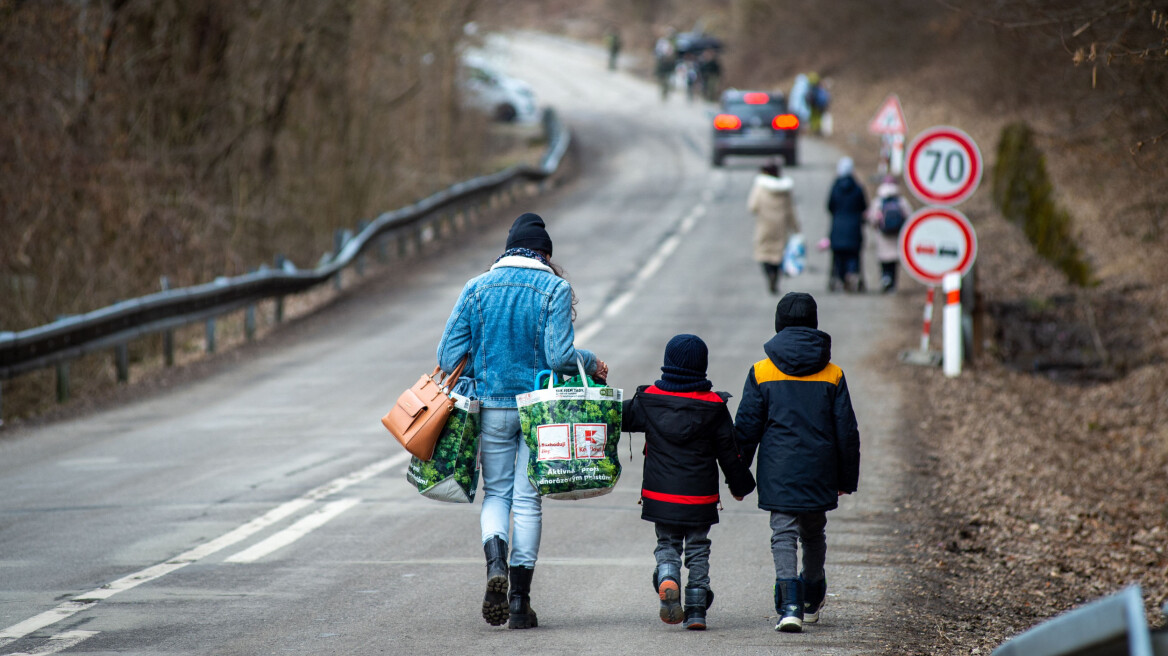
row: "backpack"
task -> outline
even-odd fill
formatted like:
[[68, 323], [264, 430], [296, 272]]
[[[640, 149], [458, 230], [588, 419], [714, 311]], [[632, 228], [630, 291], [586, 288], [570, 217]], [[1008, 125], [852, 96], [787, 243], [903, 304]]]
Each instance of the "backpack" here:
[[880, 228], [883, 234], [891, 236], [897, 236], [904, 225], [905, 221], [905, 216], [898, 197], [896, 196], [890, 196], [882, 201], [881, 209], [882, 215], [882, 220], [880, 224]]

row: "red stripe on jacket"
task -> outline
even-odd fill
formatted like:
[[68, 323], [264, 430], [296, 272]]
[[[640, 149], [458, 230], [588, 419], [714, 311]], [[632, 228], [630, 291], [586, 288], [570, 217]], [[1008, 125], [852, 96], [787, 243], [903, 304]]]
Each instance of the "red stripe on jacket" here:
[[724, 402], [724, 398], [712, 391], [676, 392], [662, 390], [654, 385], [644, 389], [645, 393], [672, 396], [714, 402]]
[[679, 495], [655, 492], [646, 489], [642, 489], [642, 497], [653, 500], [658, 501], [688, 505], [700, 505], [716, 503], [719, 501], [719, 494], [701, 496], [685, 495]]

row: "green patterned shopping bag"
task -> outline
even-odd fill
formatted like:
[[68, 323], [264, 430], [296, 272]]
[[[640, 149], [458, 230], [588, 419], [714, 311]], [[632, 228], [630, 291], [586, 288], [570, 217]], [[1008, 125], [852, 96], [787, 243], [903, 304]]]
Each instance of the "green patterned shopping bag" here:
[[415, 486], [424, 497], [440, 501], [462, 503], [471, 503], [475, 499], [479, 475], [478, 457], [480, 428], [479, 402], [461, 394], [451, 393], [455, 405], [437, 442], [432, 458], [426, 461], [414, 456], [407, 471], [407, 481]]
[[554, 499], [582, 499], [609, 493], [620, 478], [621, 470], [617, 449], [621, 431], [622, 407], [622, 391], [594, 381], [584, 373], [582, 364], [578, 363], [579, 375], [557, 386], [552, 375], [547, 371], [547, 386], [540, 389], [542, 374], [537, 378], [535, 391], [516, 396], [522, 433], [529, 449], [528, 477], [540, 496]]

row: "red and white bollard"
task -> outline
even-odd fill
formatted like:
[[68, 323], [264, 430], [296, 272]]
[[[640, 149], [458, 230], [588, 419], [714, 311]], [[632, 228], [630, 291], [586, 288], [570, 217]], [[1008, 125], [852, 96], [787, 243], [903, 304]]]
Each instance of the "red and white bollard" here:
[[943, 290], [945, 294], [945, 306], [943, 312], [943, 372], [948, 377], [956, 377], [961, 373], [963, 353], [960, 291], [961, 287], [961, 274], [952, 271], [943, 277]]
[[923, 329], [920, 344], [920, 349], [922, 353], [927, 353], [929, 349], [929, 345], [931, 329], [931, 325], [935, 295], [935, 287], [931, 285], [927, 289], [927, 298], [924, 310], [923, 321]]

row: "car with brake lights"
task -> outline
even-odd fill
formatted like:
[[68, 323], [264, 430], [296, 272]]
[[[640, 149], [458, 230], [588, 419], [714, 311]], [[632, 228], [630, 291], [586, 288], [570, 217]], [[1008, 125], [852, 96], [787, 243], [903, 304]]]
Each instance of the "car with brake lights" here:
[[722, 166], [725, 157], [729, 155], [781, 155], [788, 166], [798, 165], [798, 135], [800, 124], [798, 117], [789, 111], [786, 100], [782, 93], [730, 89], [722, 94], [719, 112], [712, 117], [713, 137], [711, 163], [716, 167]]

